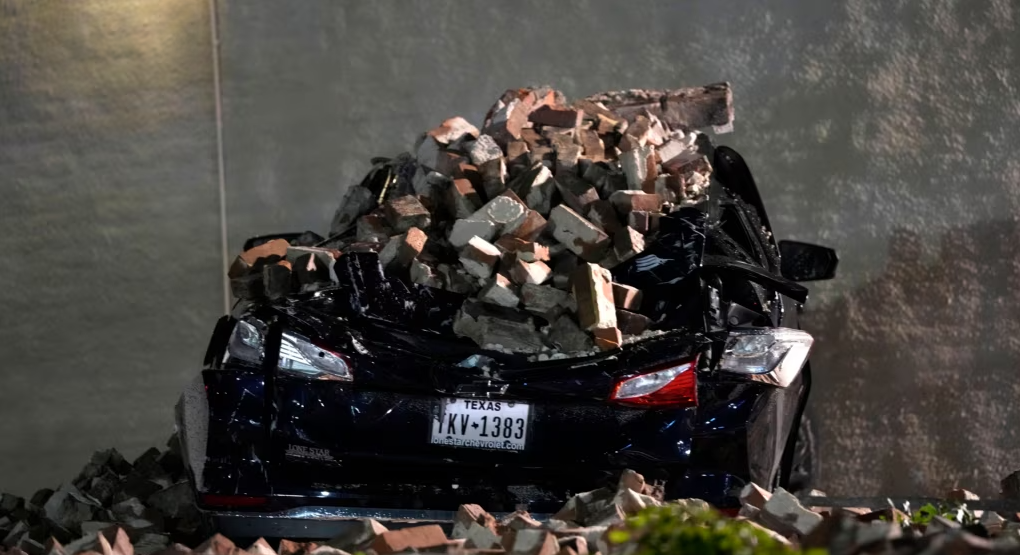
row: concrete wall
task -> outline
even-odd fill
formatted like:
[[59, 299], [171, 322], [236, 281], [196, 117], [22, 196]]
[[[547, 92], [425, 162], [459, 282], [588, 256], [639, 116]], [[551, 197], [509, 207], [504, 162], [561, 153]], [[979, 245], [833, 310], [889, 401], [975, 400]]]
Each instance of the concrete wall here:
[[[307, 228], [323, 232], [344, 188], [363, 175], [371, 158], [408, 149], [417, 133], [456, 113], [476, 121], [505, 88], [548, 83], [574, 96], [615, 88], [695, 85], [728, 79], [736, 89], [737, 131], [718, 139], [742, 152], [760, 181], [777, 235], [835, 246], [842, 256], [840, 277], [815, 288], [807, 320], [816, 337], [814, 410], [823, 444], [822, 488], [834, 494], [935, 493], [957, 483], [991, 495], [998, 478], [1020, 463], [1009, 457], [1020, 449], [1020, 344], [1017, 329], [1020, 232], [1015, 215], [1020, 189], [1018, 74], [1019, 23], [1011, 1], [827, 2], [613, 2], [605, 1], [515, 2], [262, 2], [218, 1], [229, 251], [236, 251], [247, 235]], [[23, 129], [48, 128], [51, 134], [33, 136], [0, 120], [0, 177], [21, 205], [0, 204], [5, 246], [18, 248], [17, 281], [0, 290], [20, 320], [0, 319], [0, 373], [19, 393], [0, 390], [0, 416], [30, 412], [29, 425], [0, 423], [5, 453], [0, 465], [0, 488], [57, 479], [27, 470], [49, 452], [33, 438], [47, 432], [53, 450], [74, 438], [75, 458], [113, 442], [132, 447], [159, 429], [176, 386], [188, 374], [220, 303], [211, 71], [203, 3], [180, 1], [194, 21], [152, 48], [191, 85], [178, 89], [195, 95], [190, 117], [169, 118], [149, 128], [176, 156], [155, 156], [111, 126], [106, 143], [84, 140], [94, 119], [74, 120], [80, 106], [68, 100], [36, 109], [41, 97], [20, 78], [0, 81], [0, 93], [15, 90], [28, 109], [14, 113]], [[126, 198], [175, 199], [144, 219], [144, 233], [125, 225], [116, 212], [104, 212], [106, 228], [124, 234], [132, 252], [160, 255], [159, 272], [150, 263], [124, 277], [111, 262], [126, 240], [88, 244], [108, 259], [95, 279], [164, 283], [163, 295], [125, 287], [104, 302], [91, 283], [46, 282], [88, 236], [88, 226], [71, 226], [92, 181], [131, 215]], [[63, 48], [56, 54], [41, 46], [17, 57], [4, 54], [3, 73], [50, 65], [82, 33], [94, 38], [105, 22], [8, 0], [0, 29], [37, 20]], [[135, 118], [156, 119], [190, 96], [143, 94], [145, 78], [126, 82], [113, 98], [143, 98]], [[81, 390], [104, 396], [115, 431], [104, 434], [62, 403], [91, 399]], [[60, 152], [64, 164], [90, 165], [92, 180], [59, 176], [45, 148]], [[67, 345], [38, 362], [39, 332], [55, 330]], [[110, 53], [86, 50], [81, 63], [100, 69]], [[31, 45], [28, 31], [0, 32], [0, 41]], [[51, 322], [59, 317], [94, 331], [85, 337]], [[149, 339], [123, 342], [103, 327], [125, 325], [121, 337]], [[149, 315], [172, 297], [169, 319]], [[95, 2], [142, 11], [139, 2]], [[115, 402], [126, 388], [138, 404]], [[10, 151], [41, 145], [10, 162]], [[115, 343], [121, 356], [111, 361], [104, 355]], [[85, 362], [76, 373], [64, 361], [69, 358]], [[197, 222], [182, 229], [179, 214]], [[142, 319], [159, 335], [145, 335]], [[71, 21], [62, 28], [44, 18]]]

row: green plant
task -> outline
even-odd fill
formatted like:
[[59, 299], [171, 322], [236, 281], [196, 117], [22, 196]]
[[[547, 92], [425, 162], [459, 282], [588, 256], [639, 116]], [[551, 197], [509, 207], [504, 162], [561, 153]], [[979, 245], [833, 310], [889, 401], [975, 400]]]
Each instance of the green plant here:
[[937, 506], [929, 503], [921, 507], [916, 511], [911, 514], [910, 523], [926, 526], [929, 525], [936, 516], [940, 516], [949, 520], [957, 522], [964, 526], [976, 523], [977, 520], [973, 512], [967, 508], [965, 504], [955, 503], [939, 503]]
[[[772, 537], [769, 533], [748, 522], [731, 519], [710, 508], [672, 504], [661, 507], [649, 507], [627, 520], [624, 527], [610, 532], [607, 540], [618, 547], [629, 543], [635, 545], [632, 555], [793, 555], [801, 552]], [[825, 550], [810, 550], [804, 555], [825, 555]]]

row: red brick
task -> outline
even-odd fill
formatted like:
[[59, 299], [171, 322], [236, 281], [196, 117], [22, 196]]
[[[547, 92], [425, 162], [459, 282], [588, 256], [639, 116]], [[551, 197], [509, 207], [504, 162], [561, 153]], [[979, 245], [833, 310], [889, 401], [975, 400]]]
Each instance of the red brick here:
[[440, 525], [428, 525], [388, 531], [377, 536], [370, 546], [378, 555], [386, 555], [414, 549], [419, 550], [446, 545], [450, 543]]

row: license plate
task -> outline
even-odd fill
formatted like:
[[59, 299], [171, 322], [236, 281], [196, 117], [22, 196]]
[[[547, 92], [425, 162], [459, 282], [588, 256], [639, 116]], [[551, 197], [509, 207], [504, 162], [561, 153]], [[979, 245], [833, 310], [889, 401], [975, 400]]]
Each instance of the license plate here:
[[440, 403], [440, 410], [434, 419], [431, 434], [431, 444], [438, 445], [511, 451], [520, 451], [525, 448], [529, 425], [530, 407], [527, 403], [476, 399], [443, 399]]

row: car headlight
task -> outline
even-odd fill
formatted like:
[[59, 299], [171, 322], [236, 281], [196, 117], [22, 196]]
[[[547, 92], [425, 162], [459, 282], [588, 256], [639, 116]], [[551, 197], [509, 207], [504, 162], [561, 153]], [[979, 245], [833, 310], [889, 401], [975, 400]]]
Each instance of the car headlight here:
[[237, 321], [231, 334], [223, 360], [224, 363], [240, 361], [247, 364], [260, 365], [264, 358], [264, 344], [266, 325], [262, 322], [252, 318]]
[[284, 332], [281, 339], [278, 367], [282, 373], [318, 380], [353, 381], [351, 362], [344, 355], [325, 349], [314, 344], [306, 338], [292, 333]]
[[722, 371], [745, 375], [750, 379], [772, 384], [781, 387], [786, 387], [796, 379], [806, 361], [813, 342], [812, 336], [800, 330], [785, 328], [755, 328], [757, 329], [732, 330], [726, 342], [725, 349], [718, 368]]

